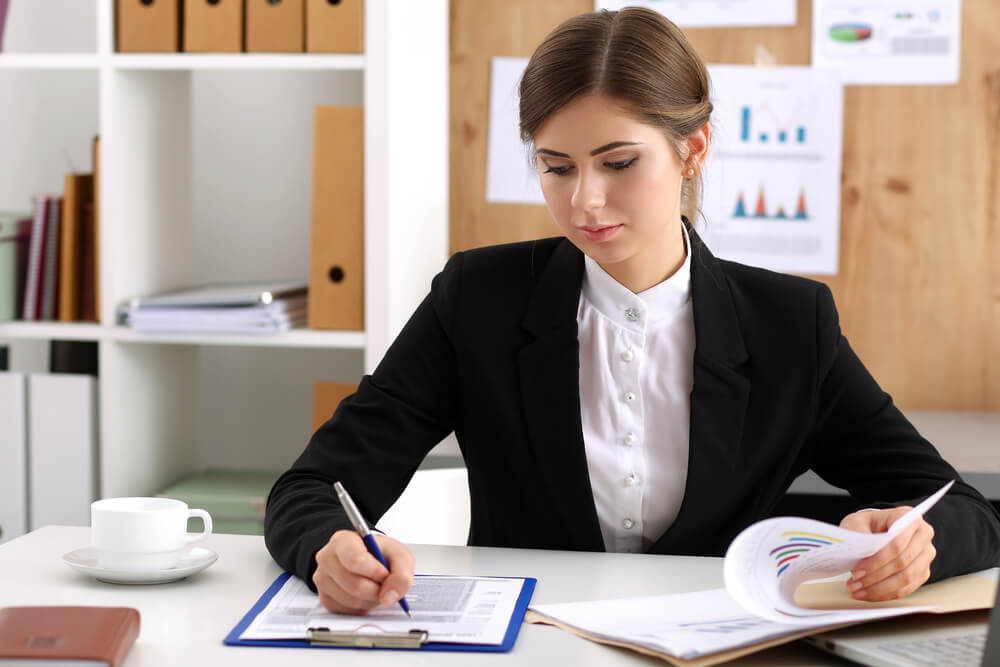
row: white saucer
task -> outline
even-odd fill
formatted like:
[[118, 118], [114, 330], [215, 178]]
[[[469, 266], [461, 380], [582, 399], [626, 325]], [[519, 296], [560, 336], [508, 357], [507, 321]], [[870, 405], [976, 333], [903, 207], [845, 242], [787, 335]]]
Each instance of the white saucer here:
[[182, 554], [176, 566], [168, 569], [149, 571], [129, 571], [102, 567], [97, 563], [97, 549], [91, 546], [74, 550], [63, 555], [63, 560], [66, 564], [83, 573], [105, 582], [124, 584], [154, 584], [171, 582], [185, 578], [206, 568], [217, 560], [218, 554], [210, 549], [201, 547], [194, 547]]

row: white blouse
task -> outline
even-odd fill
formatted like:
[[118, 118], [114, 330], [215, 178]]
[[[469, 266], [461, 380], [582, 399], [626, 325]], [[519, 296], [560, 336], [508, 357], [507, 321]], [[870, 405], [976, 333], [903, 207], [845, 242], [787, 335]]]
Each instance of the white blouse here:
[[612, 278], [593, 259], [585, 257], [585, 270], [577, 316], [580, 351], [580, 392], [583, 434], [591, 484], [606, 550], [612, 552], [643, 552], [659, 539], [675, 520], [684, 495], [689, 451], [690, 396], [692, 391], [695, 336], [690, 291], [690, 241], [685, 228], [686, 259], [680, 269], [667, 280], [636, 295]]

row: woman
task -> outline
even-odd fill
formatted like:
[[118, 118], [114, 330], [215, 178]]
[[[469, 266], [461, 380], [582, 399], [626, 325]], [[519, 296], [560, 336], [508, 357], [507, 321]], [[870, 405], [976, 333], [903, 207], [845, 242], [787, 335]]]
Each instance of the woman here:
[[[706, 68], [676, 26], [655, 12], [634, 8], [582, 15], [557, 27], [534, 52], [520, 85], [521, 136], [532, 147], [546, 204], [563, 237], [477, 249], [454, 255], [376, 370], [316, 433], [303, 454], [273, 487], [267, 507], [266, 542], [277, 563], [314, 585], [323, 604], [332, 611], [359, 613], [396, 602], [412, 584], [413, 557], [404, 545], [384, 535], [378, 538], [392, 573], [368, 554], [340, 507], [330, 484], [340, 479], [373, 523], [396, 500], [427, 451], [454, 429], [468, 468], [471, 500], [470, 545], [720, 555], [739, 531], [770, 513], [795, 478], [809, 468], [850, 493], [865, 510], [848, 516], [841, 525], [858, 531], [883, 532], [912, 504], [959, 476], [909, 424], [863, 367], [841, 334], [830, 290], [820, 283], [717, 260], [680, 212], [697, 206], [698, 179], [710, 145], [711, 106]], [[882, 600], [907, 595], [926, 581], [994, 565], [1000, 552], [1000, 521], [983, 496], [960, 480], [934, 508], [878, 553], [857, 564], [847, 587], [857, 599]]]

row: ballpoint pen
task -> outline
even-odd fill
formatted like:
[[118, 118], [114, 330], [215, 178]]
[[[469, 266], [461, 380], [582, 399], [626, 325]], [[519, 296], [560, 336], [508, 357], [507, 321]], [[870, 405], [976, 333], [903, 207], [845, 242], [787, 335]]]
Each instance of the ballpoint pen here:
[[[369, 552], [389, 571], [389, 565], [378, 546], [365, 520], [342, 484], [338, 481], [333, 484], [338, 498], [350, 521], [361, 537]], [[408, 616], [412, 617], [408, 604], [404, 596], [399, 599], [398, 603]]]

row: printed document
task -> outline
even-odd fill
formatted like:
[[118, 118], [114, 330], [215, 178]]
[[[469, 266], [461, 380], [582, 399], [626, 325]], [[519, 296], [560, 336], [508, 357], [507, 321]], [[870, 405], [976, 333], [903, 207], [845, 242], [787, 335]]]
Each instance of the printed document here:
[[912, 522], [918, 519], [952, 486], [952, 481], [898, 520], [887, 533], [867, 534], [849, 531], [827, 523], [796, 517], [779, 517], [752, 524], [735, 539], [726, 554], [724, 565], [726, 588], [678, 594], [530, 606], [528, 622], [548, 622], [598, 641], [616, 642], [683, 659], [699, 657], [841, 625], [931, 610], [934, 606], [874, 606], [863, 609], [813, 609], [797, 605], [793, 596], [799, 583], [848, 572], [858, 560], [876, 552]]
[[330, 613], [322, 606], [317, 595], [299, 578], [291, 576], [240, 636], [240, 640], [305, 639], [309, 628], [323, 627], [335, 632], [407, 632], [413, 629], [427, 630], [429, 642], [472, 644], [502, 644], [525, 580], [521, 578], [463, 577], [418, 575], [406, 596], [413, 618], [408, 618], [399, 606], [380, 607], [370, 614], [361, 616]]

